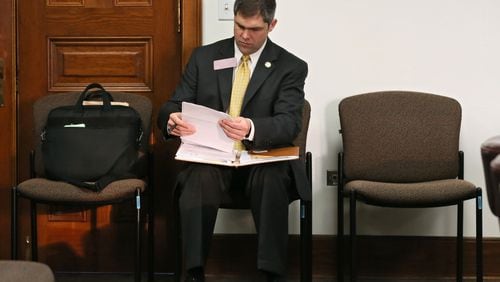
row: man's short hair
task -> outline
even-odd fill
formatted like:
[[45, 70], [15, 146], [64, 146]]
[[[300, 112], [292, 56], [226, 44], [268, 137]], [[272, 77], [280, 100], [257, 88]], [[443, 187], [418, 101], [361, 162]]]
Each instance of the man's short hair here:
[[276, 7], [276, 0], [236, 0], [234, 6], [234, 13], [235, 17], [238, 13], [245, 17], [249, 17], [254, 16], [260, 14], [266, 23], [270, 24], [274, 18]]

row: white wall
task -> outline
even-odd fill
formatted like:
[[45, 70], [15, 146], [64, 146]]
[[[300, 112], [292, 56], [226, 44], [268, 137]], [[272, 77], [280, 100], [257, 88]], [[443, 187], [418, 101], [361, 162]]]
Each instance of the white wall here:
[[[480, 156], [480, 145], [488, 137], [499, 134], [500, 102], [500, 0], [421, 0], [417, 1], [401, 0], [317, 0], [311, 1], [277, 0], [277, 13], [278, 25], [270, 35], [271, 39], [309, 63], [309, 75], [306, 81], [306, 98], [312, 103], [312, 115], [307, 149], [313, 153], [313, 233], [318, 234], [336, 234], [336, 188], [326, 186], [326, 170], [337, 170], [337, 153], [342, 146], [339, 134], [338, 103], [344, 97], [365, 92], [384, 90], [411, 90], [428, 92], [453, 97], [461, 103], [463, 110], [461, 148], [465, 153], [465, 178], [483, 188], [484, 182]], [[359, 205], [359, 234], [383, 234], [402, 235], [455, 236], [455, 208], [414, 209], [386, 209]], [[217, 0], [203, 0], [203, 43], [207, 44], [222, 38], [232, 36], [232, 21], [218, 21]], [[244, 212], [225, 211], [220, 213], [215, 232], [254, 232], [251, 214]], [[500, 234], [497, 220], [489, 210], [484, 190], [484, 236], [497, 238]], [[465, 205], [464, 236], [475, 236], [475, 204], [469, 200]], [[296, 204], [290, 211], [290, 232], [299, 233]]]

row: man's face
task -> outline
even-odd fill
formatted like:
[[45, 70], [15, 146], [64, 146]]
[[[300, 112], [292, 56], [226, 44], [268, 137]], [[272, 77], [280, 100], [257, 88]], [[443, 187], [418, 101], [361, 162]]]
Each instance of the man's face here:
[[234, 35], [236, 43], [239, 49], [244, 55], [248, 55], [253, 53], [257, 51], [264, 43], [267, 37], [269, 32], [271, 32], [276, 24], [276, 19], [272, 20], [271, 24], [265, 23], [261, 15], [260, 14], [253, 16], [249, 17], [245, 17], [238, 13], [237, 13], [234, 19]]

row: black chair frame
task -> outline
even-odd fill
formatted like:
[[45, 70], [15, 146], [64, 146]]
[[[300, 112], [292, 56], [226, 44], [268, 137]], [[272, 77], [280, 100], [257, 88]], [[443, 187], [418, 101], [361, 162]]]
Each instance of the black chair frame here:
[[[135, 221], [136, 227], [135, 234], [134, 269], [134, 281], [139, 282], [142, 278], [141, 264], [142, 244], [142, 233], [143, 223], [141, 219], [141, 211], [143, 202], [142, 197], [144, 194], [148, 194], [148, 213], [147, 217], [148, 225], [148, 281], [154, 281], [154, 259], [153, 255], [154, 247], [154, 201], [152, 180], [153, 179], [153, 158], [152, 153], [148, 153], [148, 163], [149, 167], [148, 172], [148, 187], [143, 194], [138, 188], [134, 196], [118, 201], [105, 201], [96, 203], [90, 202], [57, 202], [58, 205], [71, 206], [84, 206], [88, 208], [95, 208], [102, 206], [116, 204], [128, 201], [135, 200], [136, 212], [136, 217]], [[17, 186], [12, 187], [11, 199], [11, 258], [17, 261], [18, 231], [18, 204], [19, 198], [25, 198], [17, 190]], [[31, 250], [31, 259], [38, 262], [37, 217], [37, 204], [45, 204], [49, 205], [55, 203], [50, 201], [42, 201], [28, 198], [30, 202]], [[35, 153], [31, 150], [30, 157], [30, 177], [35, 179]]]
[[[337, 277], [337, 281], [344, 281], [344, 277], [345, 267], [342, 259], [344, 256], [344, 197], [349, 198], [349, 209], [350, 231], [349, 237], [350, 247], [350, 281], [357, 281], [357, 256], [356, 233], [356, 203], [358, 200], [363, 201], [363, 199], [358, 198], [354, 190], [348, 194], [343, 187], [346, 180], [343, 171], [343, 167], [344, 159], [343, 152], [338, 153], [338, 171], [339, 175], [338, 182], [338, 225], [337, 248], [337, 266], [338, 272]], [[477, 187], [475, 197], [470, 199], [475, 199], [476, 207], [476, 281], [483, 281], [483, 271], [482, 220], [482, 189]], [[463, 246], [464, 242], [463, 233], [463, 201], [451, 202], [438, 206], [448, 206], [457, 205], [457, 227], [456, 250], [456, 281], [463, 282]], [[459, 151], [459, 168], [458, 179], [464, 179], [464, 159], [463, 152]], [[386, 205], [382, 207], [407, 208], [411, 206], [392, 206]], [[415, 206], [414, 208], [438, 207], [437, 206]], [[364, 202], [368, 204], [380, 206], [380, 205]]]

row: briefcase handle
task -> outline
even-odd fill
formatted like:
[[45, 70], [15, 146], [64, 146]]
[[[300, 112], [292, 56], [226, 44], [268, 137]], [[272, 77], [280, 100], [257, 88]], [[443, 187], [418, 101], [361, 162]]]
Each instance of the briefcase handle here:
[[[103, 86], [98, 83], [90, 83], [82, 92], [75, 106], [76, 110], [80, 112], [84, 110], [84, 107], [83, 102], [86, 100], [91, 100], [96, 98], [100, 98], [103, 102], [102, 108], [104, 111], [112, 109], [111, 108], [111, 101], [113, 101], [113, 98], [110, 93], [105, 90]], [[97, 89], [98, 90], [91, 91], [89, 91], [93, 89]]]
[[105, 89], [101, 84], [97, 83], [89, 83], [91, 84], [87, 85], [85, 89], [83, 90], [82, 94], [85, 93], [89, 92], [92, 89], [96, 88], [102, 90], [106, 91], [105, 90]]

